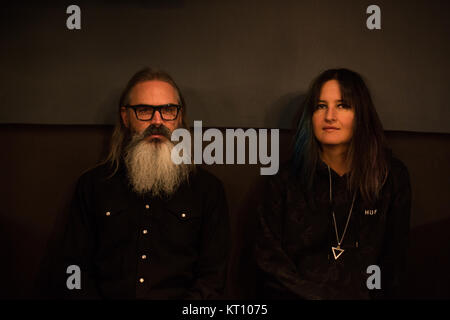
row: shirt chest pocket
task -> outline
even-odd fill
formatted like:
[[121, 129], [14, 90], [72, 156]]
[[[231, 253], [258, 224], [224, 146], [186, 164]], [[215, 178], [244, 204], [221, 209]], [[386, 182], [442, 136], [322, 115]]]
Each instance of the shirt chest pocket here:
[[159, 236], [166, 242], [177, 247], [182, 247], [195, 245], [200, 238], [202, 221], [201, 211], [192, 206], [186, 206], [182, 207], [174, 206], [164, 208], [163, 215], [159, 217], [158, 230]]
[[96, 210], [97, 230], [99, 243], [101, 247], [114, 247], [131, 239], [133, 235], [133, 230], [134, 230], [132, 218], [128, 209], [122, 206], [112, 205], [106, 205]]

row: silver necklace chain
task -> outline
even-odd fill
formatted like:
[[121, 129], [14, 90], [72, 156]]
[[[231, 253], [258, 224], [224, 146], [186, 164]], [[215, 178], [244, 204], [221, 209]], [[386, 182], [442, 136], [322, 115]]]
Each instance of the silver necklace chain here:
[[[351, 216], [355, 200], [356, 194], [357, 193], [354, 193], [352, 202], [348, 217], [346, 223], [342, 236], [340, 240], [339, 239], [336, 221], [334, 210], [332, 212], [334, 225], [338, 247], [339, 248], [344, 238]], [[331, 175], [331, 171], [329, 166], [326, 167], [328, 167], [329, 179], [329, 186], [330, 190], [329, 192], [330, 198], [330, 203], [332, 206], [332, 190]]]

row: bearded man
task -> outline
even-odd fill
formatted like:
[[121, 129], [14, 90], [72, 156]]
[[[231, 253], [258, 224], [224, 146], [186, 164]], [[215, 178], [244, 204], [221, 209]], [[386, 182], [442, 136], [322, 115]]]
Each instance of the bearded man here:
[[[58, 283], [68, 295], [82, 298], [159, 299], [218, 299], [224, 290], [229, 248], [229, 223], [227, 203], [222, 183], [211, 174], [190, 164], [175, 165], [171, 159], [171, 151], [174, 145], [170, 139], [172, 131], [180, 127], [186, 128], [186, 107], [177, 85], [167, 73], [147, 68], [136, 73], [129, 81], [120, 99], [117, 123], [112, 136], [110, 152], [105, 162], [82, 175], [78, 181], [63, 245], [63, 261], [59, 272], [65, 278]], [[77, 266], [81, 272], [81, 286], [70, 286], [67, 271], [68, 266]]]

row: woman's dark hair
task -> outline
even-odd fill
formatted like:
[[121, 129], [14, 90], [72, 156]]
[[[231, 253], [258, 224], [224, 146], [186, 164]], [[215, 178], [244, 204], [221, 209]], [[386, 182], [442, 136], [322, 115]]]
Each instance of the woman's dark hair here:
[[312, 117], [318, 103], [322, 87], [328, 80], [336, 80], [339, 84], [343, 101], [354, 109], [355, 115], [353, 134], [349, 147], [347, 156], [350, 166], [350, 171], [348, 177], [348, 186], [351, 191], [359, 191], [364, 201], [371, 204], [376, 200], [388, 174], [388, 165], [385, 139], [382, 126], [374, 106], [368, 89], [362, 77], [356, 72], [346, 69], [329, 69], [322, 73], [312, 82], [303, 104], [303, 113], [298, 123], [294, 139], [293, 166], [294, 174], [298, 175], [303, 185], [311, 189], [320, 154], [320, 145], [313, 132]]

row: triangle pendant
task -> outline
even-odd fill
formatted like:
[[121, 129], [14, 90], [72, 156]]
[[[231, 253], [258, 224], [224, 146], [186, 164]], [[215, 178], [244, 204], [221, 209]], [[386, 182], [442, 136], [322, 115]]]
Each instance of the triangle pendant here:
[[332, 251], [335, 259], [336, 261], [341, 255], [344, 251], [345, 250], [338, 247], [332, 247]]

